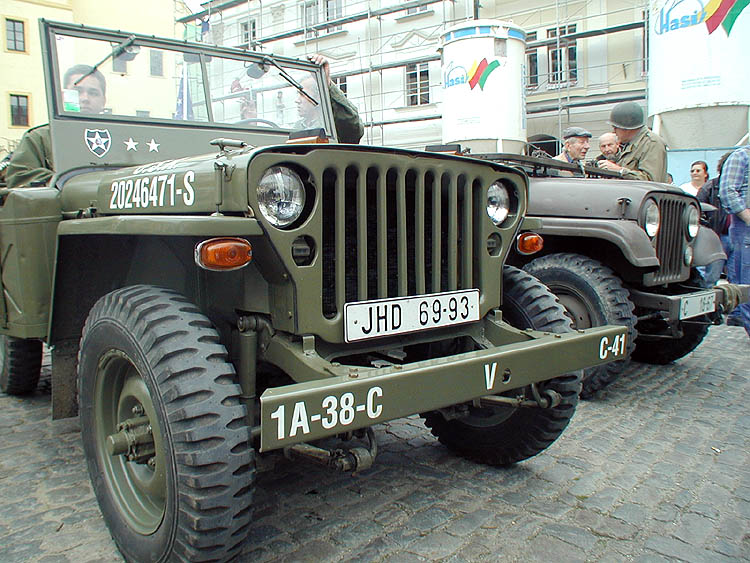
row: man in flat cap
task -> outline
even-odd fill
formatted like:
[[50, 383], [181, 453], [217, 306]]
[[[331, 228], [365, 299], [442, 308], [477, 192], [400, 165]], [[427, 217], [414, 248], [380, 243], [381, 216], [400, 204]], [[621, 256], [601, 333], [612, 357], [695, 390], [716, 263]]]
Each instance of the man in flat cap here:
[[590, 147], [590, 140], [593, 134], [581, 127], [574, 126], [566, 128], [563, 132], [563, 136], [564, 144], [562, 152], [553, 159], [562, 161], [579, 165], [584, 159]]

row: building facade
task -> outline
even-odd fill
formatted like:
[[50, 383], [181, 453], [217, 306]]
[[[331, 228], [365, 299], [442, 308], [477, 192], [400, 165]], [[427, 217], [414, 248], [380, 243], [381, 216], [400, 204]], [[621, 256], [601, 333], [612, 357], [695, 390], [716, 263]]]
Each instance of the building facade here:
[[[646, 3], [620, 0], [551, 0], [459, 2], [446, 0], [376, 1], [342, 0], [216, 0], [202, 5], [202, 11], [180, 21], [199, 24], [203, 41], [295, 57], [319, 53], [330, 59], [333, 77], [359, 109], [367, 125], [364, 142], [417, 149], [443, 141], [441, 122], [445, 83], [441, 61], [442, 35], [450, 26], [473, 19], [492, 19], [510, 21], [526, 33], [525, 80], [526, 129], [529, 140], [558, 139], [563, 128], [575, 123], [597, 134], [610, 129], [605, 121], [613, 104], [623, 100], [645, 101], [646, 75]], [[496, 111], [521, 112], [523, 104], [516, 107], [498, 107]]]

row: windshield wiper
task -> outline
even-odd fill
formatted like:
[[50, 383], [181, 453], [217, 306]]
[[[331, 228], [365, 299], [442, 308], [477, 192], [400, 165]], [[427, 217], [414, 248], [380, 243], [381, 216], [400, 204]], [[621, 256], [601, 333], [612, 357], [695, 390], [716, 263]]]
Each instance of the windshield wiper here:
[[280, 75], [291, 85], [294, 87], [315, 106], [319, 106], [319, 102], [312, 97], [299, 82], [298, 82], [290, 75], [269, 56], [263, 56], [263, 63], [272, 65], [278, 70]]
[[72, 86], [76, 86], [86, 78], [94, 73], [104, 63], [111, 58], [116, 58], [126, 51], [127, 48], [135, 42], [135, 35], [130, 35], [129, 37], [119, 44], [114, 47], [110, 53], [92, 67], [90, 71], [83, 75], [74, 82]]

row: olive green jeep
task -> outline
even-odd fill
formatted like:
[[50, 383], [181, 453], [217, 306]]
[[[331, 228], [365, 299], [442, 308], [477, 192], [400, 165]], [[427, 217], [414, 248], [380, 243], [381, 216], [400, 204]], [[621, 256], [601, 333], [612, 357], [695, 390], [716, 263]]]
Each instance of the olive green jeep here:
[[706, 287], [696, 268], [726, 258], [718, 237], [713, 231], [700, 225], [701, 203], [677, 187], [654, 182], [623, 180], [617, 175], [590, 165], [582, 167], [550, 159], [504, 154], [486, 154], [479, 158], [515, 166], [525, 171], [530, 177], [527, 223], [536, 219], [535, 231], [543, 236], [544, 249], [530, 256], [512, 248], [507, 262], [530, 273], [545, 283], [560, 300], [577, 329], [616, 323], [628, 328], [626, 356], [616, 362], [585, 369], [582, 396], [588, 397], [617, 378], [631, 358], [645, 363], [666, 364], [687, 355], [701, 343], [712, 324], [721, 323], [722, 316], [750, 297], [750, 286], [729, 284]]
[[[607, 326], [574, 331], [557, 300], [531, 275], [503, 264], [520, 230], [527, 206], [527, 175], [496, 163], [430, 153], [337, 143], [330, 98], [321, 68], [308, 62], [232, 49], [41, 21], [55, 175], [44, 186], [3, 189], [0, 209], [2, 374], [0, 384], [6, 393], [32, 392], [38, 381], [43, 341], [52, 348], [52, 413], [55, 419], [79, 414], [84, 449], [95, 494], [115, 542], [127, 560], [224, 560], [239, 554], [249, 526], [257, 455], [278, 451], [349, 471], [369, 468], [376, 453], [375, 424], [418, 413], [441, 442], [457, 453], [487, 464], [510, 464], [540, 453], [560, 435], [576, 409], [582, 368], [625, 357], [629, 344], [624, 327]], [[87, 113], [77, 88], [64, 88], [66, 68], [96, 62], [106, 79], [107, 105], [102, 113]], [[113, 57], [127, 74], [110, 73]]]

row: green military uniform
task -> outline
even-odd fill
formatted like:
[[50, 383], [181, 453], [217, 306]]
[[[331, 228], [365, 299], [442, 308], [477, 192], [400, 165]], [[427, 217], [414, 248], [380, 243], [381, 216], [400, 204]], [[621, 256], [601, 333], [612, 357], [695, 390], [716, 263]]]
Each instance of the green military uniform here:
[[359, 116], [357, 108], [348, 100], [340, 89], [335, 84], [329, 84], [329, 91], [332, 104], [332, 108], [338, 141], [344, 143], [358, 144], [364, 132], [364, 126]]
[[667, 182], [666, 174], [667, 164], [666, 145], [662, 139], [644, 125], [635, 138], [620, 148], [617, 155], [616, 163], [625, 168], [621, 173], [623, 178], [663, 182]]
[[46, 182], [52, 177], [54, 170], [52, 155], [51, 140], [49, 125], [41, 125], [28, 130], [24, 135], [14, 151], [6, 172], [7, 185], [9, 188], [28, 187], [33, 182]]

